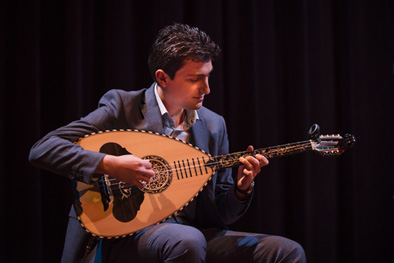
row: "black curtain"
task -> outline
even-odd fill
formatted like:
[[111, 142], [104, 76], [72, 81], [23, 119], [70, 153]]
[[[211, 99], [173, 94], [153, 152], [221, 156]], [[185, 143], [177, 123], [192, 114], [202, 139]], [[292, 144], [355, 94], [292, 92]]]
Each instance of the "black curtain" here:
[[233, 229], [283, 235], [299, 242], [305, 248], [309, 262], [366, 262], [394, 262], [394, 216], [393, 209], [394, 177], [392, 172], [394, 80], [393, 72], [394, 52], [394, 0], [329, 0], [325, 1], [307, 0], [294, 1], [284, 0], [241, 1], [211, 0], [135, 1], [63, 0], [13, 0], [0, 4], [0, 132], [1, 254], [15, 262], [59, 262], [71, 200], [68, 179], [32, 167], [27, 160], [30, 147], [47, 132], [85, 115], [96, 108], [99, 98], [109, 89], [135, 90], [148, 87], [152, 82], [146, 65], [149, 48], [159, 29], [175, 22], [187, 23], [205, 30], [223, 49], [223, 57], [215, 62], [211, 82], [211, 92], [204, 104], [227, 119], [231, 151], [244, 150], [250, 143], [257, 147], [265, 147], [307, 139], [309, 126], [318, 122], [323, 134], [352, 133], [357, 137], [357, 144], [338, 158], [324, 158], [312, 152], [272, 160], [257, 179], [255, 197], [248, 213], [233, 225]]

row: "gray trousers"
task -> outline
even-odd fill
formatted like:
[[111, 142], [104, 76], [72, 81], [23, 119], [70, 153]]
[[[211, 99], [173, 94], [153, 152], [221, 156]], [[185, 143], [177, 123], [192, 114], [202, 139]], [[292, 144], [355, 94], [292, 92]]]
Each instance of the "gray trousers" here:
[[204, 229], [199, 229], [190, 226], [177, 223], [163, 223], [148, 228], [144, 231], [133, 236], [126, 238], [114, 240], [102, 240], [96, 258], [96, 262], [108, 262], [112, 263], [121, 262], [147, 262], [151, 263], [160, 262], [180, 262], [184, 263], [203, 262], [224, 262], [228, 263], [233, 262], [265, 262], [270, 263], [279, 262], [283, 263], [292, 262], [306, 262], [305, 254], [303, 248], [297, 243], [284, 237], [268, 235], [232, 231], [214, 228]]

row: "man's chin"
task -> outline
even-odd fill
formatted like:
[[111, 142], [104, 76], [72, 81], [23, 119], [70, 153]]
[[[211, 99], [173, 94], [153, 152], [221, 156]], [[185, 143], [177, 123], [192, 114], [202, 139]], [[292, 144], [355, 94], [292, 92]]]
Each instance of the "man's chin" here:
[[203, 105], [202, 101], [201, 103], [200, 103], [196, 105], [195, 104], [195, 109], [193, 110], [197, 110], [200, 109]]
[[201, 103], [193, 104], [195, 105], [191, 105], [188, 107], [184, 109], [188, 110], [196, 110], [200, 109], [203, 105], [202, 101]]

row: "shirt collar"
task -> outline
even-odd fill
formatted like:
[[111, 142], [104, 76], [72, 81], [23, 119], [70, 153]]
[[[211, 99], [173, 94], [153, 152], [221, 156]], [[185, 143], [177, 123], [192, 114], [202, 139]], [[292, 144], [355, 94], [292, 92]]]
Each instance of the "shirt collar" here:
[[[199, 119], [198, 114], [196, 110], [184, 110], [186, 111], [185, 118], [184, 122], [181, 125], [188, 129], [189, 128]], [[162, 117], [168, 116], [169, 118], [169, 114], [167, 110], [158, 93], [158, 85], [156, 82], [154, 89], [155, 96], [161, 113]]]

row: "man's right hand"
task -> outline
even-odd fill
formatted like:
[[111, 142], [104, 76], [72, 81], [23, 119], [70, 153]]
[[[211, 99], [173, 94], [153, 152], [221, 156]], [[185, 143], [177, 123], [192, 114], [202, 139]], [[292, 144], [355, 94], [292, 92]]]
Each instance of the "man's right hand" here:
[[137, 157], [133, 155], [122, 155], [120, 156], [106, 155], [99, 164], [96, 169], [95, 173], [102, 174], [106, 174], [120, 181], [134, 185], [138, 187], [142, 187], [156, 174], [152, 169], [152, 165], [149, 160], [144, 160]]

